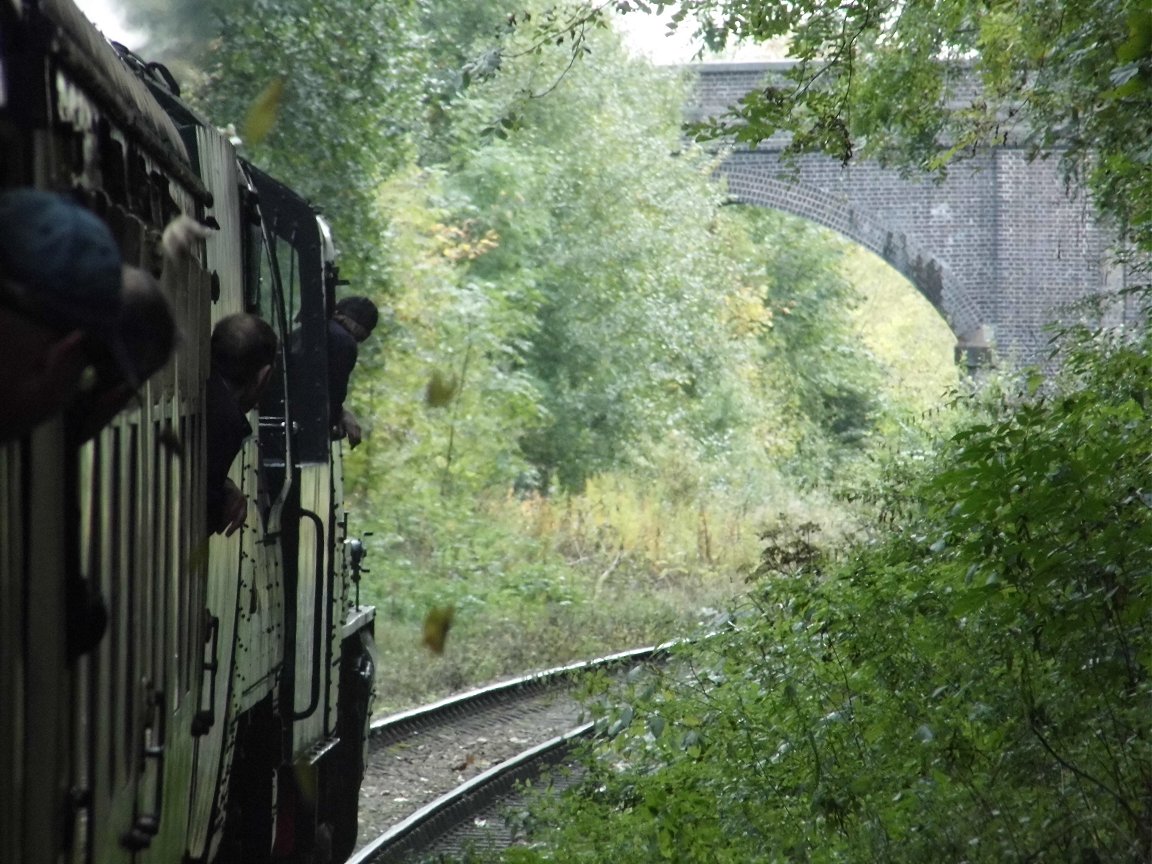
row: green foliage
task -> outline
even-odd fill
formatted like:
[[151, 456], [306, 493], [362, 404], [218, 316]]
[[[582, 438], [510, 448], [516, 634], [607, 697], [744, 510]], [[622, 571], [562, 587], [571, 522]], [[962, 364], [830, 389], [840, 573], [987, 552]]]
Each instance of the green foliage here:
[[544, 805], [533, 818], [538, 845], [507, 856], [514, 861], [800, 861], [825, 862], [1019, 861], [1146, 861], [1152, 849], [1150, 782], [1152, 770], [1152, 524], [1148, 385], [1152, 364], [1148, 341], [1126, 342], [1113, 334], [1085, 329], [1068, 334], [1067, 370], [1056, 386], [1040, 386], [1040, 379], [1002, 399], [987, 418], [953, 437], [934, 466], [905, 475], [906, 522], [895, 531], [839, 560], [811, 557], [811, 546], [769, 538], [754, 590], [727, 630], [688, 649], [666, 675], [643, 683], [610, 715], [624, 731], [591, 759], [591, 778], [554, 810]]
[[[876, 255], [854, 245], [844, 255], [842, 273], [850, 279], [860, 297], [859, 305], [853, 310], [854, 328], [884, 371], [879, 398], [896, 409], [886, 420], [903, 423], [929, 408], [943, 404], [945, 394], [956, 390], [960, 382], [960, 373], [954, 362], [955, 336], [937, 311], [907, 280], [895, 277], [891, 267]], [[892, 434], [895, 430], [881, 423], [881, 433]]]
[[[533, 322], [520, 336], [519, 361], [541, 392], [542, 422], [521, 437], [523, 452], [536, 467], [538, 488], [580, 489], [590, 475], [623, 464], [637, 447], [671, 427], [699, 432], [697, 407], [724, 389], [721, 320], [724, 275], [728, 267], [714, 238], [698, 229], [714, 221], [719, 191], [709, 180], [701, 153], [686, 153], [677, 161], [667, 155], [680, 149], [677, 121], [684, 89], [616, 56], [602, 68], [574, 68], [549, 98], [522, 106], [513, 133], [475, 152], [459, 153], [451, 179], [458, 221], [471, 220], [498, 238], [498, 248], [468, 264], [474, 274], [514, 289], [533, 313]], [[506, 91], [514, 79], [498, 79], [473, 93], [478, 110], [489, 104], [494, 115], [517, 94]], [[601, 56], [611, 55], [611, 45], [600, 44]], [[610, 86], [614, 97], [609, 103], [602, 96]]]
[[[687, 86], [626, 58], [610, 32], [574, 24], [555, 43], [527, 43], [491, 56], [480, 51], [490, 37], [530, 18], [554, 27], [570, 20], [562, 10], [503, 10], [500, 4], [338, 2], [317, 10], [296, 0], [251, 0], [210, 6], [215, 37], [197, 59], [205, 74], [192, 95], [215, 121], [239, 123], [275, 91], [277, 111], [259, 110], [261, 135], [247, 144], [250, 158], [325, 206], [341, 248], [341, 269], [356, 290], [394, 308], [392, 339], [367, 344], [353, 397], [361, 416], [385, 416], [389, 437], [407, 444], [387, 472], [405, 477], [404, 464], [436, 466], [408, 485], [440, 490], [462, 480], [461, 493], [514, 480], [542, 489], [578, 490], [596, 473], [650, 463], [649, 452], [671, 434], [692, 459], [738, 461], [759, 449], [813, 477], [824, 476], [857, 454], [887, 410], [875, 394], [879, 370], [846, 329], [849, 292], [834, 270], [838, 250], [811, 229], [722, 211], [708, 156], [684, 145], [679, 124]], [[761, 333], [731, 311], [746, 299], [763, 308]], [[440, 406], [442, 417], [415, 413], [409, 398], [418, 387], [426, 408]], [[595, 55], [596, 64], [570, 65], [572, 45]], [[370, 482], [383, 472], [361, 464]]]
[[[861, 347], [851, 324], [852, 290], [837, 268], [843, 246], [815, 227], [775, 214], [721, 208], [721, 191], [710, 178], [710, 157], [681, 143], [676, 122], [686, 94], [682, 86], [618, 56], [603, 72], [576, 66], [547, 100], [522, 107], [514, 134], [458, 156], [445, 188], [457, 222], [494, 239], [492, 248], [464, 263], [472, 275], [513, 294], [533, 318], [514, 348], [516, 362], [540, 393], [541, 422], [520, 436], [521, 452], [534, 465], [536, 488], [577, 491], [596, 473], [634, 464], [671, 430], [691, 441], [700, 458], [719, 458], [755, 444], [819, 477], [861, 446], [885, 410], [873, 393], [880, 385], [880, 366]], [[474, 107], [504, 104], [500, 81]], [[590, 39], [602, 61], [612, 58], [610, 46]], [[616, 96], [609, 105], [602, 100], [608, 74]]]
[[[706, 509], [696, 500], [671, 503], [650, 487], [619, 479], [594, 482], [582, 499], [504, 496], [470, 501], [475, 512], [426, 510], [421, 521], [415, 512], [371, 538], [374, 560], [362, 586], [362, 599], [377, 606], [381, 622], [378, 638], [381, 654], [378, 711], [421, 704], [484, 682], [599, 655], [626, 646], [657, 644], [708, 619], [739, 588], [741, 574], [755, 558], [754, 538], [747, 529], [747, 516], [713, 500]], [[433, 656], [420, 644], [421, 622], [429, 608], [454, 606], [455, 618], [442, 655]]]
[[530, 311], [523, 308], [515, 294], [474, 279], [460, 262], [484, 251], [487, 241], [470, 226], [450, 224], [448, 213], [434, 206], [444, 178], [435, 172], [415, 171], [395, 177], [383, 190], [394, 211], [386, 237], [387, 255], [377, 253], [382, 265], [405, 276], [393, 299], [391, 330], [366, 343], [352, 391], [352, 407], [369, 420], [375, 446], [351, 455], [349, 474], [356, 478], [353, 489], [367, 500], [377, 515], [398, 508], [415, 514], [458, 506], [467, 510], [471, 497], [489, 489], [506, 490], [525, 466], [514, 445], [520, 429], [534, 422], [540, 411], [532, 382], [508, 359], [515, 356], [515, 335], [525, 327]]
[[[628, 59], [611, 33], [597, 26], [565, 25], [561, 42], [522, 42], [515, 51], [491, 49], [491, 33], [512, 32], [528, 17], [558, 26], [568, 13], [533, 3], [511, 12], [500, 3], [255, 0], [214, 3], [192, 96], [212, 121], [260, 132], [241, 147], [245, 156], [325, 207], [340, 248], [342, 274], [384, 306], [385, 321], [362, 347], [349, 398], [368, 435], [344, 463], [353, 531], [371, 532], [372, 566], [363, 588], [385, 623], [386, 704], [401, 705], [507, 674], [672, 635], [704, 618], [752, 566], [755, 532], [784, 511], [800, 521], [844, 519], [841, 507], [796, 481], [848, 476], [870, 456], [876, 429], [897, 425], [877, 362], [859, 347], [851, 311], [854, 302], [841, 271], [843, 244], [785, 218], [724, 207], [711, 156], [684, 142], [680, 124], [687, 84]], [[420, 649], [420, 627], [429, 609], [455, 609], [441, 656]], [[570, 515], [539, 529], [532, 508]], [[570, 65], [572, 45], [596, 62]]]
[[323, 207], [339, 239], [343, 274], [353, 277], [361, 293], [386, 295], [388, 274], [377, 264], [376, 245], [382, 228], [376, 190], [388, 176], [411, 160], [425, 123], [421, 99], [434, 72], [420, 18], [420, 3], [340, 0], [320, 7], [306, 0], [245, 0], [238, 2], [212, 0], [206, 20], [215, 21], [215, 33], [195, 59], [204, 75], [189, 95], [215, 123], [243, 131], [243, 122], [257, 96], [275, 79], [284, 82], [279, 117], [266, 139], [241, 143], [241, 154]]
[[771, 211], [743, 207], [739, 217], [747, 229], [746, 278], [760, 296], [766, 317], [758, 335], [758, 356], [765, 397], [776, 402], [781, 412], [776, 420], [792, 433], [793, 460], [804, 473], [820, 477], [860, 453], [886, 409], [882, 402], [882, 366], [863, 344], [853, 326], [853, 313], [861, 298], [840, 268], [847, 247], [818, 226]]

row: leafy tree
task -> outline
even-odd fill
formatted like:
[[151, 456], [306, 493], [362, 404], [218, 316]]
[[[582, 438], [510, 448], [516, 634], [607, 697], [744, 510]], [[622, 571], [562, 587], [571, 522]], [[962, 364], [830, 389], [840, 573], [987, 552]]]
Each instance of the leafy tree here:
[[1060, 155], [1070, 175], [1088, 183], [1103, 211], [1116, 216], [1139, 244], [1152, 237], [1151, 155], [1146, 147], [1152, 90], [1152, 14], [1144, 3], [1122, 0], [1093, 4], [1070, 4], [1053, 0], [1022, 5], [959, 0], [909, 5], [883, 0], [852, 0], [834, 3], [812, 0], [783, 4], [758, 0], [625, 0], [573, 4], [562, 26], [550, 25], [552, 35], [587, 26], [615, 11], [634, 13], [671, 12], [671, 27], [694, 27], [709, 48], [718, 49], [736, 41], [785, 40], [796, 67], [763, 89], [748, 95], [736, 111], [699, 129], [706, 137], [730, 134], [750, 144], [781, 130], [792, 132], [795, 149], [819, 149], [846, 160], [865, 156], [920, 170], [938, 171], [979, 147], [1019, 140], [1036, 156]]
[[341, 241], [344, 269], [376, 291], [387, 278], [375, 262], [374, 248], [381, 229], [375, 191], [388, 174], [411, 159], [413, 134], [420, 126], [420, 97], [427, 72], [422, 33], [417, 28], [416, 3], [340, 1], [324, 6], [322, 15], [314, 4], [303, 0], [281, 0], [277, 3], [249, 2], [216, 4], [220, 32], [206, 58], [207, 78], [195, 95], [218, 124], [232, 123], [242, 136], [250, 107], [269, 86], [283, 85], [276, 109], [278, 117], [265, 140], [249, 144], [245, 155], [325, 208]]
[[[627, 462], [633, 449], [668, 429], [691, 427], [692, 406], [724, 386], [721, 315], [728, 266], [711, 234], [699, 230], [713, 223], [721, 191], [711, 183], [702, 154], [689, 152], [672, 161], [667, 154], [682, 150], [677, 124], [684, 94], [682, 87], [628, 62], [607, 43], [601, 45], [600, 65], [576, 68], [546, 100], [527, 100], [513, 122], [497, 126], [486, 146], [458, 154], [451, 177], [461, 221], [470, 221], [499, 238], [498, 247], [470, 265], [475, 275], [509, 285], [533, 311], [533, 328], [523, 333], [518, 360], [539, 384], [546, 422], [521, 440], [526, 453], [543, 475], [578, 490], [589, 475]], [[474, 128], [483, 132], [521, 92], [514, 71], [476, 91]]]
[[887, 410], [881, 398], [881, 369], [876, 359], [864, 348], [852, 327], [852, 313], [858, 299], [838, 266], [845, 247], [830, 238], [827, 232], [810, 223], [775, 212], [753, 208], [740, 208], [737, 214], [751, 245], [743, 255], [747, 283], [754, 293], [764, 316], [758, 339], [763, 398], [776, 402], [780, 409], [775, 421], [790, 431], [793, 462], [802, 472], [816, 475], [865, 450], [878, 421]]
[[468, 226], [453, 222], [451, 212], [443, 206], [444, 173], [414, 167], [390, 180], [382, 189], [393, 208], [382, 248], [387, 268], [405, 275], [393, 298], [391, 329], [382, 335], [383, 350], [361, 363], [357, 376], [362, 385], [352, 395], [365, 416], [375, 417], [376, 446], [353, 453], [355, 488], [378, 508], [396, 510], [441, 509], [457, 498], [465, 508], [488, 489], [502, 495], [525, 465], [516, 452], [516, 435], [539, 416], [538, 397], [529, 378], [507, 359], [515, 354], [515, 338], [531, 318], [531, 310], [524, 308], [515, 292], [504, 291], [470, 273], [468, 262], [489, 251], [494, 241]]
[[[739, 436], [779, 435], [782, 429], [810, 424], [802, 438], [823, 454], [859, 442], [875, 418], [875, 363], [852, 346], [847, 317], [850, 291], [835, 271], [837, 252], [811, 230], [784, 229], [779, 218], [756, 219], [722, 207], [722, 190], [711, 178], [711, 156], [684, 143], [679, 128], [687, 84], [625, 57], [609, 34], [589, 34], [578, 40], [594, 60], [561, 70], [562, 53], [542, 60], [527, 52], [492, 80], [474, 84], [457, 120], [488, 139], [487, 147], [458, 149], [450, 177], [463, 221], [474, 222], [500, 239], [497, 247], [469, 265], [486, 280], [511, 285], [534, 309], [534, 330], [524, 334], [520, 362], [538, 382], [546, 422], [524, 435], [521, 445], [543, 480], [576, 491], [591, 474], [628, 464], [671, 430], [693, 442], [698, 458], [730, 452]], [[762, 333], [738, 320], [736, 294], [748, 295], [767, 324]], [[556, 85], [542, 98], [524, 97], [534, 79]], [[772, 324], [772, 308], [784, 311]]]

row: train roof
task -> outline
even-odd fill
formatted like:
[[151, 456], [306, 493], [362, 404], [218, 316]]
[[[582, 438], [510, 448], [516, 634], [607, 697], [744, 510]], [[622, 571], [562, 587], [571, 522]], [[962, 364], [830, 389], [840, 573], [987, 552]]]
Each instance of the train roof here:
[[175, 124], [144, 83], [123, 61], [115, 49], [70, 0], [36, 0], [35, 8], [26, 15], [38, 14], [49, 20], [52, 52], [116, 123], [137, 134], [145, 151], [167, 169], [204, 203], [210, 203], [211, 196], [194, 169], [184, 142]]

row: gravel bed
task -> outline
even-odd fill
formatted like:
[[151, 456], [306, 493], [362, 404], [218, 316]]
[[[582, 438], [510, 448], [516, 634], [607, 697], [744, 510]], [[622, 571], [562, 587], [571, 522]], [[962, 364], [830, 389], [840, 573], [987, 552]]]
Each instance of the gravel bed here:
[[360, 794], [360, 814], [357, 850], [422, 807], [476, 775], [534, 746], [571, 730], [586, 719], [581, 704], [562, 689], [508, 705], [481, 709], [465, 720], [419, 732], [411, 737], [371, 754]]

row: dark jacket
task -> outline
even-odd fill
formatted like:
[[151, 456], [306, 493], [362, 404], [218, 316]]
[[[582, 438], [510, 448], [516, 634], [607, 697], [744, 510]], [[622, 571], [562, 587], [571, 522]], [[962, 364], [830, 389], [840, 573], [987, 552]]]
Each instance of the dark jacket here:
[[330, 406], [329, 423], [334, 426], [340, 424], [344, 403], [347, 395], [350, 376], [357, 361], [358, 347], [355, 338], [340, 323], [330, 319], [328, 323], [328, 371]]
[[224, 514], [225, 486], [230, 466], [239, 452], [245, 439], [251, 435], [253, 430], [245, 415], [239, 408], [223, 379], [214, 373], [207, 379], [206, 390], [207, 461], [207, 505], [208, 529], [210, 533], [217, 533], [226, 527]]

